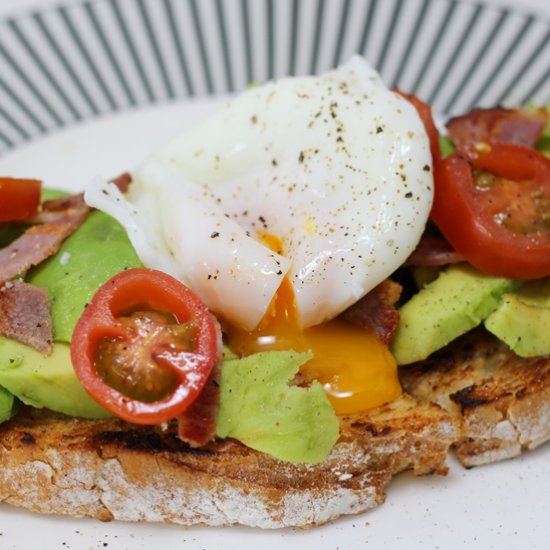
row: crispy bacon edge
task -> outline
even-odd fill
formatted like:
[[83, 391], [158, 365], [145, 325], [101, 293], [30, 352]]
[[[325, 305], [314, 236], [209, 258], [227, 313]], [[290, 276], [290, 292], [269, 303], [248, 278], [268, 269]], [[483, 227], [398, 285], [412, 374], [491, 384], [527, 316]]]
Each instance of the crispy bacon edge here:
[[46, 291], [20, 281], [9, 281], [14, 277], [19, 276], [30, 268], [41, 263], [58, 251], [63, 241], [79, 227], [87, 217], [90, 208], [85, 204], [82, 193], [45, 202], [41, 212], [31, 220], [34, 224], [18, 238], [0, 251], [0, 285], [1, 289], [0, 304], [0, 334], [30, 346], [39, 351], [46, 354], [51, 352], [53, 339], [53, 324]]
[[400, 318], [399, 313], [395, 306], [401, 296], [402, 288], [400, 284], [390, 279], [386, 279], [365, 295], [365, 296], [342, 313], [342, 317], [345, 321], [365, 329], [372, 330], [378, 339], [387, 346], [389, 344], [398, 326]]
[[185, 442], [191, 447], [196, 448], [203, 447], [208, 443], [214, 439], [216, 428], [216, 418], [219, 405], [220, 392], [219, 385], [221, 370], [221, 361], [218, 361], [211, 373], [204, 387], [198, 397], [184, 413], [178, 417], [178, 437]]
[[548, 120], [548, 113], [543, 109], [528, 111], [521, 109], [508, 109], [499, 107], [487, 109], [474, 109], [468, 113], [451, 119], [446, 126], [448, 135], [458, 149], [466, 151], [473, 151], [477, 143], [504, 142], [533, 147], [541, 135]]
[[42, 210], [32, 221], [37, 224], [30, 227], [18, 238], [7, 246], [0, 250], [0, 281], [6, 281], [25, 272], [30, 268], [41, 263], [59, 250], [61, 243], [81, 225], [91, 209], [84, 203], [83, 194], [78, 194], [45, 202]]
[[406, 260], [403, 266], [423, 266], [427, 267], [436, 266], [442, 266], [461, 262], [465, 261], [463, 256], [454, 250], [448, 242], [442, 238], [435, 238], [423, 237], [418, 244], [416, 248]]
[[115, 184], [122, 193], [126, 193], [128, 190], [132, 181], [132, 176], [129, 172], [125, 172], [110, 181]]
[[49, 305], [48, 295], [46, 290], [26, 283], [22, 281], [7, 281], [0, 289], [0, 334], [24, 344], [28, 345], [44, 354], [48, 354], [52, 351], [53, 339], [53, 328]]

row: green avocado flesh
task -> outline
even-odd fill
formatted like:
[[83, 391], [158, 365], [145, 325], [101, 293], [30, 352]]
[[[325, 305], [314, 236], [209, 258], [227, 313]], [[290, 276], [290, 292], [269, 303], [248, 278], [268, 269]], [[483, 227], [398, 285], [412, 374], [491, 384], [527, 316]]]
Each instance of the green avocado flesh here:
[[55, 340], [69, 343], [75, 325], [86, 305], [99, 287], [114, 275], [126, 269], [142, 265], [122, 226], [111, 217], [99, 211], [93, 211], [75, 233], [65, 240], [60, 249], [56, 254], [41, 264], [30, 273], [27, 279], [28, 283], [48, 289]]
[[424, 287], [399, 309], [400, 323], [392, 342], [391, 348], [398, 364], [402, 365], [425, 359], [432, 353], [478, 325], [497, 309], [503, 294], [516, 288], [519, 284], [512, 280], [485, 275], [467, 264], [457, 264], [443, 270], [435, 280]]
[[[43, 407], [72, 416], [87, 418], [103, 418], [111, 416], [90, 397], [81, 385], [72, 367], [69, 345], [74, 328], [82, 312], [98, 288], [114, 275], [125, 269], [142, 265], [123, 227], [112, 218], [99, 211], [93, 211], [75, 233], [66, 239], [57, 253], [27, 274], [26, 282], [47, 289], [50, 301], [55, 342], [52, 353], [46, 356], [25, 345], [0, 336], [0, 422], [9, 419], [18, 400], [34, 407]], [[327, 456], [338, 437], [339, 423], [322, 387], [317, 382], [307, 389], [288, 385], [309, 355], [290, 352], [269, 352], [240, 360], [227, 353], [223, 363], [220, 384], [221, 400], [217, 422], [218, 436], [235, 438], [252, 447], [282, 459], [297, 462], [320, 462]], [[4, 239], [7, 243], [21, 232], [20, 227], [4, 227]], [[45, 190], [44, 199], [56, 198], [64, 193]]]
[[73, 369], [70, 357], [70, 347], [66, 344], [58, 343], [54, 345], [52, 353], [46, 356], [27, 346], [6, 338], [0, 337], [0, 386], [18, 398], [24, 403], [39, 408], [43, 407], [73, 416], [87, 418], [105, 418], [111, 416], [93, 400], [82, 387]]
[[13, 394], [4, 388], [0, 387], [0, 422], [3, 422], [11, 418], [14, 413], [15, 409], [15, 399]]
[[[268, 352], [241, 359], [224, 360], [220, 384], [220, 406], [217, 419], [217, 436], [232, 437], [255, 449], [285, 460], [295, 462], [316, 463], [325, 459], [339, 436], [339, 422], [320, 384], [316, 383], [307, 389], [287, 385], [310, 355], [291, 352]], [[110, 417], [109, 413], [100, 407], [81, 386], [72, 368], [69, 345], [56, 342], [51, 355], [45, 356], [25, 345], [0, 337], [0, 421], [8, 420], [12, 414], [15, 396], [24, 403], [39, 408], [43, 407], [72, 416], [96, 419]]]
[[290, 462], [318, 463], [326, 458], [339, 436], [339, 422], [321, 385], [317, 382], [306, 388], [289, 385], [301, 365], [310, 358], [310, 354], [288, 351], [273, 351], [256, 354], [245, 358], [225, 361], [222, 368], [220, 384], [220, 406], [217, 421], [217, 436], [222, 437], [232, 437], [252, 448]]
[[[69, 343], [76, 322], [97, 289], [111, 277], [126, 268], [140, 266], [140, 262], [122, 226], [114, 219], [99, 211], [93, 211], [86, 220], [70, 237], [66, 239], [57, 253], [28, 273], [27, 282], [47, 289], [50, 302], [55, 341]], [[0, 421], [10, 418], [14, 403], [14, 396], [25, 403], [37, 407], [44, 407], [73, 416], [91, 418], [102, 418], [110, 415], [91, 399], [79, 383], [71, 364], [69, 346], [56, 342], [51, 355], [45, 356], [30, 347], [5, 338], [0, 338]], [[1, 233], [6, 242], [18, 236], [18, 227], [10, 226]], [[46, 201], [66, 194], [62, 192], [44, 189], [42, 198]]]
[[526, 283], [513, 293], [505, 293], [499, 306], [485, 321], [485, 327], [496, 336], [503, 341], [519, 356], [526, 357], [550, 354], [550, 278]]

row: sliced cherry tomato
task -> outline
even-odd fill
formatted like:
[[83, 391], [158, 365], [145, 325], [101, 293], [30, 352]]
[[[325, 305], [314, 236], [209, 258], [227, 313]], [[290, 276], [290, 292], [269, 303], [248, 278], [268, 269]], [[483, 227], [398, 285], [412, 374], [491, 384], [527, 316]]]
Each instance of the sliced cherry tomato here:
[[165, 273], [145, 268], [134, 268], [119, 273], [102, 286], [96, 293], [76, 325], [71, 342], [71, 357], [75, 371], [82, 385], [97, 402], [120, 418], [136, 424], [157, 424], [178, 416], [190, 406], [200, 393], [221, 353], [221, 338], [218, 324], [206, 307], [189, 288]]
[[0, 177], [0, 222], [15, 221], [27, 219], [37, 213], [40, 204], [41, 184], [40, 180], [28, 179], [21, 179], [4, 177]]
[[486, 150], [473, 157], [458, 151], [442, 160], [439, 175], [436, 181], [434, 202], [431, 217], [453, 248], [481, 271], [491, 275], [525, 280], [550, 276], [550, 160], [530, 147], [499, 142], [486, 145]]

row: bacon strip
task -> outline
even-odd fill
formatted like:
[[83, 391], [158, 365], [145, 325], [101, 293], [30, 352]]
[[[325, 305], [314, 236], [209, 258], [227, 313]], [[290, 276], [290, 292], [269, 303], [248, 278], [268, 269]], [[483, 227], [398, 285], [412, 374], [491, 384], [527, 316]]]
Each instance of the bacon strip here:
[[41, 212], [30, 221], [39, 224], [32, 226], [21, 236], [0, 251], [0, 333], [19, 342], [29, 345], [43, 353], [51, 353], [53, 338], [53, 327], [46, 290], [22, 282], [8, 280], [25, 272], [31, 267], [39, 264], [57, 252], [63, 240], [76, 230], [86, 218], [90, 210], [84, 202], [83, 194], [48, 201], [44, 204]]
[[91, 210], [84, 201], [84, 193], [74, 194], [75, 195], [64, 196], [46, 201], [42, 204], [42, 210], [34, 217], [28, 221], [32, 224], [76, 224], [73, 230], [77, 228], [84, 220], [87, 215]]
[[405, 262], [404, 266], [441, 266], [460, 262], [464, 261], [464, 257], [453, 249], [445, 239], [439, 238], [426, 238], [421, 239], [413, 253], [409, 256]]
[[386, 279], [349, 308], [342, 315], [343, 319], [355, 325], [372, 331], [382, 343], [388, 345], [399, 324], [399, 313], [395, 306], [401, 294], [402, 289], [401, 285], [391, 280]]
[[475, 109], [464, 115], [451, 119], [446, 126], [450, 138], [458, 149], [467, 150], [482, 142], [504, 142], [533, 147], [540, 136], [548, 119], [548, 113], [541, 109], [530, 112], [519, 109], [491, 108], [493, 109]]
[[126, 193], [127, 192], [132, 181], [132, 175], [128, 172], [125, 172], [110, 181], [115, 184], [122, 193]]
[[55, 253], [59, 248], [64, 240], [79, 227], [89, 213], [90, 209], [84, 202], [83, 195], [80, 194], [44, 202], [43, 209], [32, 221], [39, 224], [33, 226], [26, 230], [24, 234], [6, 247], [0, 250], [0, 281], [5, 281], [23, 273], [31, 267], [39, 264]]
[[192, 447], [197, 448], [205, 445], [215, 438], [216, 418], [219, 402], [219, 383], [221, 368], [221, 360], [213, 369], [202, 391], [198, 397], [184, 413], [178, 417], [178, 435], [180, 439], [184, 441]]
[[0, 290], [0, 334], [32, 347], [45, 354], [50, 353], [52, 349], [53, 335], [53, 329], [49, 306], [47, 290], [20, 281], [6, 282]]

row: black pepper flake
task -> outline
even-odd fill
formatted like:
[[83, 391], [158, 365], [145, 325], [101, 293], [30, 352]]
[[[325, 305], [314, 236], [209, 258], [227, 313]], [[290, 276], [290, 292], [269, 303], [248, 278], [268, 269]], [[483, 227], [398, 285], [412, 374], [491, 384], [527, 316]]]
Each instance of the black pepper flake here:
[[382, 126], [378, 126], [376, 129], [376, 133], [379, 134], [384, 132], [382, 131], [384, 131]]
[[424, 165], [422, 169], [424, 170], [422, 171], [430, 172], [430, 166], [426, 164], [427, 165]]
[[303, 163], [305, 159], [305, 155], [303, 151], [301, 151], [299, 155], [298, 161], [300, 162], [298, 163]]
[[216, 231], [211, 233], [210, 238], [215, 238], [219, 237], [220, 233]]
[[405, 194], [405, 198], [412, 198], [413, 194], [412, 192], [408, 192]]

